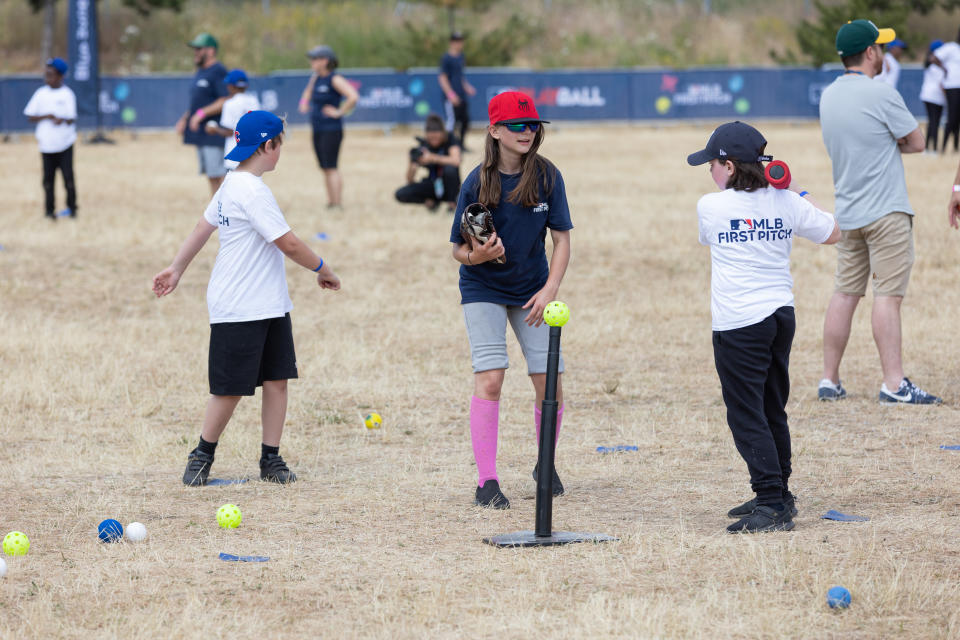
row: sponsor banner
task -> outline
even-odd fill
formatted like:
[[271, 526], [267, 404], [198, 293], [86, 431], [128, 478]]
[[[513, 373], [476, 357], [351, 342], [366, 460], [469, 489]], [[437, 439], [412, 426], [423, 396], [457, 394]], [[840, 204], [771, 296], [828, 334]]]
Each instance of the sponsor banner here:
[[68, 19], [68, 34], [69, 70], [65, 80], [74, 92], [77, 100], [78, 126], [88, 128], [97, 124], [97, 91], [99, 83], [98, 50], [98, 28], [95, 0], [69, 0]]
[[[783, 69], [605, 70], [549, 71], [468, 70], [468, 77], [479, 93], [470, 100], [470, 116], [474, 127], [487, 123], [486, 101], [503, 90], [522, 90], [533, 96], [542, 118], [558, 121], [643, 121], [671, 119], [700, 119], [717, 120], [779, 118], [817, 119], [820, 93], [841, 73], [837, 70]], [[95, 68], [95, 51], [89, 60], [80, 53], [76, 54], [86, 61], [87, 77], [72, 57], [67, 83], [76, 92], [81, 110], [81, 128], [92, 128], [98, 106], [104, 127], [171, 127], [187, 108], [191, 76], [102, 77], [99, 81], [99, 93], [88, 94], [84, 104], [80, 89], [88, 93], [94, 85], [89, 79]], [[348, 70], [341, 72], [359, 92], [359, 103], [344, 124], [418, 124], [431, 112], [443, 113], [443, 99], [434, 69], [418, 69], [407, 72]], [[290, 124], [308, 124], [309, 116], [298, 113], [297, 104], [309, 76], [306, 71], [251, 77], [249, 92], [257, 93], [263, 107], [287, 118]], [[40, 77], [0, 77], [0, 131], [25, 131], [34, 128], [21, 113], [34, 90], [42, 84]], [[910, 110], [919, 117], [926, 114], [918, 96], [922, 78], [922, 68], [903, 68], [899, 88]], [[84, 0], [70, 0], [79, 7]], [[86, 85], [79, 78], [88, 77]]]

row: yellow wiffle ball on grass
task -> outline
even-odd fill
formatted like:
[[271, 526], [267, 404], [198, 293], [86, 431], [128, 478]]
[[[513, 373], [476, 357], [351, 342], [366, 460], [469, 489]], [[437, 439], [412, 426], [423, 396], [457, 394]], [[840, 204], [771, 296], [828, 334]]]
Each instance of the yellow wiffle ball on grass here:
[[26, 555], [30, 546], [29, 538], [23, 533], [18, 531], [11, 531], [3, 538], [3, 551], [8, 555], [15, 556]]
[[560, 301], [553, 301], [546, 306], [543, 313], [543, 318], [545, 323], [550, 326], [562, 327], [567, 323], [570, 317], [570, 312], [568, 306], [564, 303]]
[[382, 418], [379, 413], [374, 412], [366, 416], [364, 420], [364, 423], [367, 429], [379, 429], [382, 424]]
[[242, 518], [241, 510], [235, 505], [231, 504], [223, 504], [217, 511], [216, 515], [219, 526], [223, 528], [236, 528], [241, 524]]

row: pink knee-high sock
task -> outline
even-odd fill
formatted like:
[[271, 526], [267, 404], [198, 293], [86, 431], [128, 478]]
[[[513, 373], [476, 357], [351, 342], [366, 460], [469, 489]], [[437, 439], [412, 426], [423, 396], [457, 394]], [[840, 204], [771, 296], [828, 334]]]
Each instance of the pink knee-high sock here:
[[[541, 430], [542, 414], [541, 408], [535, 405], [535, 419], [537, 443], [539, 447], [540, 434]], [[559, 434], [562, 422], [563, 413], [565, 405], [561, 405], [557, 413], [555, 435], [555, 447], [559, 438]]]
[[499, 410], [499, 401], [490, 401], [473, 396], [471, 400], [470, 413], [470, 426], [472, 443], [478, 474], [478, 486], [482, 486], [488, 480], [493, 479], [498, 481], [496, 466], [497, 442]]

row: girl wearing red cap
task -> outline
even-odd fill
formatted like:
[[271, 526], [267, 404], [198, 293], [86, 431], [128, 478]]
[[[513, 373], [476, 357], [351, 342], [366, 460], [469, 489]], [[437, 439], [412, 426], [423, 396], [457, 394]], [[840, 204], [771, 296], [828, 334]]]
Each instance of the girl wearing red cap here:
[[[478, 474], [475, 504], [504, 510], [510, 503], [500, 490], [496, 461], [500, 394], [507, 366], [506, 326], [508, 319], [520, 344], [535, 391], [534, 419], [539, 439], [549, 337], [548, 328], [541, 319], [544, 307], [555, 299], [570, 258], [570, 232], [572, 228], [562, 175], [552, 163], [537, 153], [544, 139], [544, 128], [532, 98], [520, 92], [505, 92], [493, 98], [488, 105], [489, 123], [483, 162], [471, 172], [462, 185], [450, 237], [454, 259], [461, 263], [459, 283], [474, 372], [474, 390], [470, 408], [470, 430]], [[467, 205], [480, 202], [492, 212], [495, 232], [486, 243], [465, 243], [460, 233], [460, 220]], [[563, 414], [562, 389], [558, 379], [557, 399], [560, 404], [556, 425], [558, 435]], [[545, 246], [545, 237], [549, 228], [554, 249], [548, 264]], [[563, 495], [563, 487], [555, 471], [553, 482], [553, 495]], [[565, 368], [561, 356], [559, 372]]]

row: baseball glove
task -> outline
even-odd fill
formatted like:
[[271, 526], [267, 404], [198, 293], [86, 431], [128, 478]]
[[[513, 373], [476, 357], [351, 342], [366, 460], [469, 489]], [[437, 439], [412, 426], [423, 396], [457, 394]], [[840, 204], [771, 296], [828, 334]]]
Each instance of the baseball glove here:
[[[460, 232], [465, 242], [470, 245], [471, 237], [482, 244], [488, 240], [495, 231], [492, 214], [482, 203], [474, 203], [465, 208], [461, 219]], [[498, 264], [505, 264], [505, 256], [499, 256], [493, 261]]]

